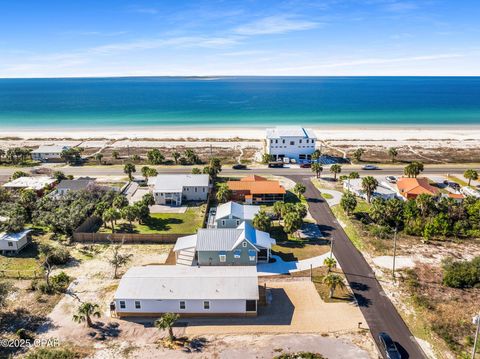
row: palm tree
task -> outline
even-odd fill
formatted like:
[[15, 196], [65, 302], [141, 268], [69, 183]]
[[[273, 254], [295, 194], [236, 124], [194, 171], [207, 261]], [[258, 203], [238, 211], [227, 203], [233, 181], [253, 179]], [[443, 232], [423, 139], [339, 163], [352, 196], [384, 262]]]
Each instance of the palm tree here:
[[193, 149], [186, 149], [184, 155], [185, 153], [185, 156], [191, 164], [196, 164], [198, 161], [198, 157], [194, 151]]
[[404, 174], [409, 177], [414, 177], [416, 178], [424, 169], [423, 163], [415, 161], [412, 162], [404, 168]]
[[362, 179], [362, 188], [365, 193], [367, 198], [367, 202], [370, 203], [372, 195], [378, 186], [378, 182], [375, 178], [371, 176], [367, 176]]
[[361, 158], [365, 152], [365, 149], [361, 148], [358, 148], [354, 151], [353, 156], [357, 162], [360, 162], [361, 160]]
[[160, 318], [155, 321], [155, 326], [161, 330], [168, 330], [169, 340], [173, 341], [175, 337], [174, 338], [173, 330], [172, 328], [175, 323], [179, 317], [179, 315], [174, 313], [164, 313]]
[[4, 151], [6, 150], [0, 149], [0, 163], [3, 156], [5, 156], [6, 152]]
[[138, 214], [137, 207], [133, 206], [127, 206], [121, 209], [121, 217], [129, 222], [130, 226], [131, 228], [132, 226], [132, 222], [137, 218]]
[[341, 173], [341, 166], [338, 164], [334, 164], [330, 167], [330, 171], [334, 174], [334, 179], [336, 182], [337, 178], [337, 174]]
[[113, 208], [109, 208], [104, 212], [102, 216], [102, 221], [103, 219], [104, 223], [110, 222], [111, 224], [111, 228], [113, 234], [115, 231], [115, 222], [120, 216], [118, 212], [114, 209]]
[[306, 190], [306, 186], [301, 183], [296, 183], [293, 189], [293, 191], [299, 198], [304, 194]]
[[201, 174], [202, 172], [203, 171], [199, 168], [197, 167], [193, 167], [191, 173], [194, 174]]
[[226, 183], [221, 183], [217, 185], [217, 189], [216, 198], [218, 201], [219, 202], [223, 203], [227, 202], [230, 198], [231, 194], [231, 191]]
[[394, 161], [395, 163], [396, 156], [397, 158], [398, 153], [397, 149], [394, 147], [392, 147], [388, 149], [388, 153], [391, 158], [393, 164]]
[[98, 152], [95, 156], [95, 158], [97, 161], [98, 163], [99, 161], [100, 165], [103, 157], [103, 154], [99, 153]]
[[468, 169], [464, 172], [464, 176], [467, 180], [468, 178], [468, 186], [470, 186], [471, 182], [471, 180], [477, 180], [479, 177], [478, 173], [476, 170], [472, 169]]
[[327, 267], [327, 274], [329, 274], [331, 272], [332, 268], [335, 268], [337, 264], [336, 260], [334, 258], [328, 257], [324, 260], [323, 264]]
[[315, 173], [317, 178], [319, 178], [321, 175], [322, 170], [323, 172], [323, 168], [321, 164], [316, 162], [315, 161], [312, 165], [311, 170]]
[[336, 274], [329, 274], [323, 277], [323, 283], [327, 285], [329, 289], [329, 299], [333, 298], [334, 292], [337, 287], [342, 289], [345, 288], [345, 284], [343, 279], [340, 275]]
[[415, 202], [423, 218], [426, 218], [435, 206], [435, 202], [430, 194], [420, 194], [415, 198]]
[[360, 176], [358, 172], [352, 171], [354, 172], [351, 172], [348, 176], [349, 179], [356, 179], [360, 178]]
[[118, 159], [119, 157], [119, 152], [115, 150], [113, 151], [112, 152], [112, 156], [114, 159]]
[[257, 229], [261, 231], [267, 232], [270, 230], [271, 226], [271, 220], [269, 216], [267, 215], [265, 211], [261, 210], [254, 216], [253, 221], [253, 226]]
[[318, 149], [316, 149], [311, 156], [312, 161], [318, 162], [318, 160], [321, 156], [321, 151]]
[[181, 156], [181, 154], [179, 152], [175, 151], [173, 153], [172, 151], [172, 156], [174, 160], [175, 164], [178, 164], [178, 161]]
[[347, 215], [348, 217], [352, 214], [355, 209], [357, 205], [357, 201], [354, 194], [350, 192], [345, 192], [342, 196], [340, 203], [340, 205]]
[[95, 317], [99, 318], [101, 315], [98, 304], [91, 303], [89, 302], [85, 302], [80, 305], [77, 309], [77, 313], [73, 315], [73, 320], [78, 323], [86, 322], [86, 323], [88, 327], [92, 327], [93, 323], [92, 322], [91, 317]]
[[124, 167], [124, 173], [126, 173], [127, 174], [130, 181], [132, 181], [133, 177], [133, 175], [132, 174], [136, 172], [136, 169], [134, 164], [132, 163], [126, 163]]

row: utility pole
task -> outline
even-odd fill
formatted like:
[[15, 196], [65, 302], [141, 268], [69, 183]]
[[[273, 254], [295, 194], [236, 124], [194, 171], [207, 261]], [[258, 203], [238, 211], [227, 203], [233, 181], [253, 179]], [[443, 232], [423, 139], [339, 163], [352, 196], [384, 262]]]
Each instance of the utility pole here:
[[394, 241], [393, 256], [393, 260], [392, 273], [393, 281], [396, 282], [395, 272], [396, 256], [396, 252], [397, 230], [398, 226], [395, 227], [394, 236]]
[[332, 235], [330, 242], [330, 260], [333, 256], [333, 251], [334, 243], [334, 239]]
[[473, 317], [473, 324], [476, 324], [476, 331], [473, 349], [472, 354], [472, 359], [475, 359], [476, 353], [477, 343], [479, 339], [480, 325], [480, 314]]

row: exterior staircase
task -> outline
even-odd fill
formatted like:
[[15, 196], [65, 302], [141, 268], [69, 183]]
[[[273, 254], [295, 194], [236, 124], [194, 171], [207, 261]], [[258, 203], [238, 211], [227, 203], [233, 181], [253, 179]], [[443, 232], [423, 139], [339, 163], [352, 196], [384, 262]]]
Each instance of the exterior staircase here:
[[179, 251], [177, 257], [176, 264], [179, 265], [191, 266], [194, 265], [195, 255], [195, 248], [187, 248], [189, 249], [184, 249]]

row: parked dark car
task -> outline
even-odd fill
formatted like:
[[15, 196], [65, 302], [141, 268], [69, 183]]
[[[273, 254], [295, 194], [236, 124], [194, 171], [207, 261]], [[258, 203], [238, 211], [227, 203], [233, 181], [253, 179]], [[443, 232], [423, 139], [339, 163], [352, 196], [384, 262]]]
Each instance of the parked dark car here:
[[458, 183], [449, 181], [447, 180], [446, 179], [443, 183], [449, 187], [455, 190], [455, 191], [459, 191], [461, 187]]
[[301, 163], [300, 166], [300, 168], [311, 168], [312, 164], [310, 163]]
[[232, 169], [239, 170], [243, 170], [247, 169], [247, 166], [243, 164], [236, 164], [232, 166]]
[[402, 357], [395, 343], [392, 339], [387, 333], [383, 332], [382, 331], [379, 335], [379, 340], [381, 344], [381, 348], [385, 354], [388, 359], [402, 359]]
[[282, 168], [284, 167], [284, 163], [282, 162], [270, 162], [268, 165], [269, 168]]

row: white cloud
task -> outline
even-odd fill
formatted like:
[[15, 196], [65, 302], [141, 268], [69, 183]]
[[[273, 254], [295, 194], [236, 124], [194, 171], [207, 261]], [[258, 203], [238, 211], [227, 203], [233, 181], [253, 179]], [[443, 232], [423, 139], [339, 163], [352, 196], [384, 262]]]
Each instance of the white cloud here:
[[321, 24], [312, 21], [299, 19], [286, 16], [269, 16], [271, 17], [266, 17], [259, 20], [242, 25], [234, 30], [237, 34], [251, 36], [255, 35], [278, 34], [294, 31], [309, 30], [317, 27]]

